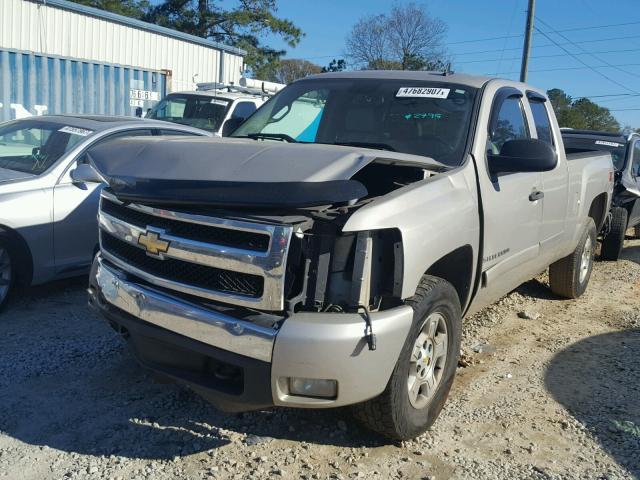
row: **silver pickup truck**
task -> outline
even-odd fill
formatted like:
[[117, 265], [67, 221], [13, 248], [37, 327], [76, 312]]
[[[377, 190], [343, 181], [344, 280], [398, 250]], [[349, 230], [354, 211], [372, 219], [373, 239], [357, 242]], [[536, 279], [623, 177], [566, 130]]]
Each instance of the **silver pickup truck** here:
[[377, 71], [319, 75], [295, 82], [273, 97], [227, 139], [127, 139], [91, 151], [91, 164], [110, 185], [103, 191], [99, 216], [101, 249], [94, 262], [89, 286], [90, 303], [128, 340], [140, 362], [161, 375], [186, 384], [224, 410], [234, 411], [279, 406], [320, 409], [354, 404], [353, 413], [369, 427], [393, 439], [409, 439], [425, 431], [437, 417], [451, 389], [460, 349], [462, 318], [497, 299], [549, 267], [551, 290], [561, 297], [578, 298], [586, 289], [592, 268], [596, 238], [610, 207], [614, 171], [609, 153], [583, 153], [566, 156], [552, 107], [542, 91], [517, 82], [456, 74]]

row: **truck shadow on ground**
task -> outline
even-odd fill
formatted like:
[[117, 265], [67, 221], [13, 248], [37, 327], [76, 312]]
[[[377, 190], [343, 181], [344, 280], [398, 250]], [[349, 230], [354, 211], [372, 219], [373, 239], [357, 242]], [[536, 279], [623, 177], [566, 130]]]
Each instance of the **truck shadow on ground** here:
[[218, 411], [189, 390], [175, 385], [157, 383], [136, 364], [128, 349], [106, 323], [91, 313], [86, 305], [85, 281], [74, 281], [25, 290], [10, 306], [0, 320], [0, 417], [0, 433], [32, 445], [45, 446], [62, 451], [94, 455], [116, 455], [133, 458], [166, 459], [203, 452], [232, 443], [242, 446], [282, 439], [340, 446], [379, 446], [389, 442], [357, 426], [344, 411], [310, 411], [279, 409], [241, 414], [227, 414]]
[[587, 338], [571, 345], [554, 356], [545, 373], [545, 385], [554, 398], [566, 408], [572, 416], [591, 432], [606, 451], [633, 476], [640, 478], [640, 401], [640, 330], [636, 329], [599, 335]]

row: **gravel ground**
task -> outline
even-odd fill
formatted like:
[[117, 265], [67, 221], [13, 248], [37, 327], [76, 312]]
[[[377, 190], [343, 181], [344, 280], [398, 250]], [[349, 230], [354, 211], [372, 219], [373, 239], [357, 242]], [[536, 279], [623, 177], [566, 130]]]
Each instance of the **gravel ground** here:
[[26, 291], [0, 317], [0, 477], [13, 479], [120, 478], [124, 479], [205, 478], [352, 478], [623, 479], [640, 477], [640, 241], [628, 241], [620, 263], [597, 263], [586, 295], [577, 301], [557, 300], [546, 289], [544, 276], [529, 282], [493, 306], [466, 320], [462, 364], [450, 400], [432, 430], [414, 441], [393, 445], [361, 428], [350, 419], [348, 410], [328, 411], [275, 410], [238, 415], [221, 414], [185, 388], [157, 383], [135, 364], [127, 349], [105, 323], [87, 310], [83, 279], [53, 284]]

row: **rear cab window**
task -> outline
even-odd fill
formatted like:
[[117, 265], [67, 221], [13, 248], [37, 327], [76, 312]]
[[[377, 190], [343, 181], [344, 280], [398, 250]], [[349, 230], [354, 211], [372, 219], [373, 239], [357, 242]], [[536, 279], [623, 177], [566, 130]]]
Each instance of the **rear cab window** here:
[[533, 116], [534, 123], [538, 139], [547, 143], [553, 147], [554, 145], [550, 120], [545, 104], [546, 102], [535, 99], [530, 99], [530, 105]]

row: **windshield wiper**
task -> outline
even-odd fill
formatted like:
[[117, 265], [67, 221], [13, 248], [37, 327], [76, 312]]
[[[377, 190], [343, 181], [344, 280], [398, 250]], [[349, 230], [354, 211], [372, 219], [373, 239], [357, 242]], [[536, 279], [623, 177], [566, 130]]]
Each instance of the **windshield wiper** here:
[[359, 142], [356, 141], [352, 142], [340, 142], [326, 143], [332, 145], [348, 146], [368, 148], [373, 149], [391, 151], [395, 153], [396, 149], [389, 145], [384, 143], [368, 142]]
[[263, 139], [268, 139], [283, 140], [289, 143], [298, 143], [296, 139], [287, 134], [281, 133], [264, 133], [259, 132], [255, 133], [250, 133], [245, 136], [254, 140]]

